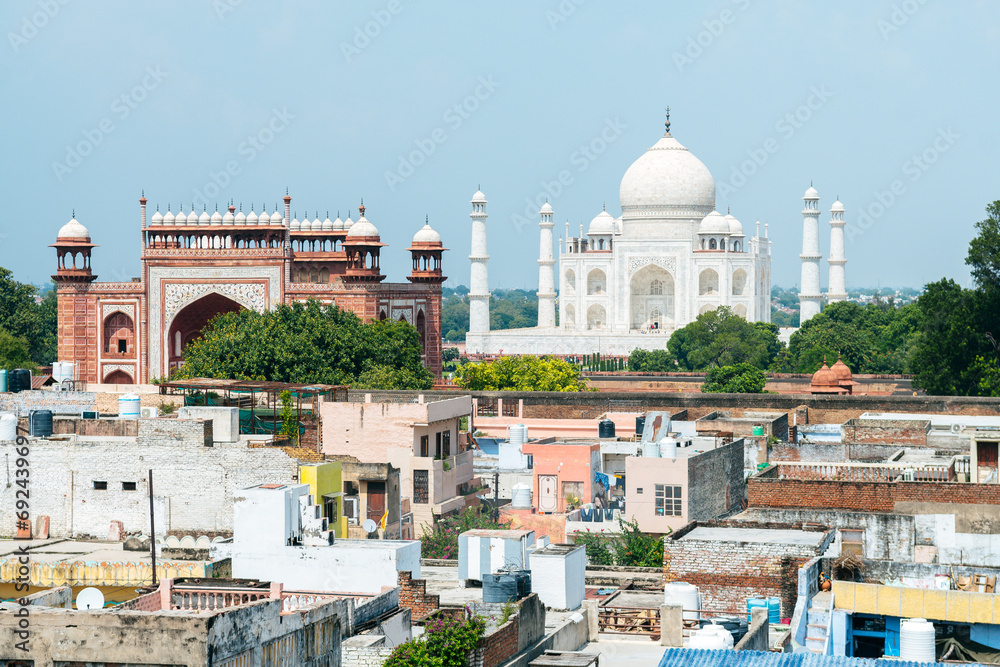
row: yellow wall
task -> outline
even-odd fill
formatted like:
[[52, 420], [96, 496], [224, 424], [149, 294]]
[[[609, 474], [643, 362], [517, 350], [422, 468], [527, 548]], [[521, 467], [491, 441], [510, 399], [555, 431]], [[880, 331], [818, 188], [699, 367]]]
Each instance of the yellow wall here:
[[[299, 469], [299, 478], [301, 483], [309, 485], [314, 503], [322, 505], [324, 494], [343, 492], [342, 481], [342, 470], [340, 462], [328, 462], [326, 463], [301, 465]], [[347, 520], [343, 513], [343, 499], [341, 495], [336, 500], [338, 521], [329, 527], [333, 531], [336, 538], [345, 538], [347, 534]]]
[[1000, 594], [944, 590], [928, 590], [872, 584], [864, 584], [840, 581], [833, 581], [834, 608], [856, 613], [878, 614], [908, 618], [922, 617], [927, 619], [966, 623], [980, 623], [995, 624], [1000, 623]]

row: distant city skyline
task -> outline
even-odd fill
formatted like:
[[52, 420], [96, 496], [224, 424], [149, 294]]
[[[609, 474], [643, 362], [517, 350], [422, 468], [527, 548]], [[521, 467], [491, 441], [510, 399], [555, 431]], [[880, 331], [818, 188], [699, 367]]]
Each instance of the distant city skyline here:
[[846, 205], [848, 286], [888, 284], [919, 287], [946, 276], [970, 285], [964, 260], [973, 228], [997, 193], [994, 164], [1000, 138], [992, 113], [997, 93], [980, 76], [1000, 65], [1000, 7], [978, 1], [960, 5], [852, 1], [830, 6], [785, 1], [761, 6], [741, 0], [686, 7], [639, 1], [624, 8], [582, 0], [485, 6], [393, 0], [348, 6], [310, 3], [261, 6], [232, 0], [209, 3], [132, 3], [116, 0], [98, 5], [56, 2], [46, 15], [38, 1], [4, 3], [0, 15], [7, 44], [0, 48], [0, 76], [8, 91], [17, 91], [1, 141], [6, 221], [0, 230], [0, 263], [22, 281], [45, 283], [57, 264], [49, 245], [73, 211], [94, 237], [94, 269], [102, 280], [128, 280], [139, 273], [139, 195], [144, 189], [152, 207], [266, 206], [270, 211], [289, 187], [297, 217], [355, 216], [362, 197], [386, 244], [382, 264], [390, 280], [402, 280], [411, 265], [405, 247], [426, 216], [444, 238], [449, 286], [469, 282], [470, 197], [479, 186], [488, 198], [491, 287], [537, 287], [538, 209], [547, 197], [554, 208], [557, 234], [568, 220], [574, 234], [604, 207], [618, 216], [618, 186], [626, 168], [663, 133], [663, 107], [671, 107], [672, 134], [709, 167], [717, 183], [717, 209], [730, 209], [749, 233], [759, 217], [773, 239], [773, 285], [798, 284], [802, 194], [811, 181], [819, 191], [821, 250], [829, 253], [829, 207], [837, 197]]

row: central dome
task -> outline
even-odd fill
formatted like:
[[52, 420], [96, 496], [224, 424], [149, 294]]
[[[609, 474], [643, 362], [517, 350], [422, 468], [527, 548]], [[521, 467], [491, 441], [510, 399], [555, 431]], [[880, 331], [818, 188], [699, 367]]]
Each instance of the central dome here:
[[715, 209], [715, 182], [708, 168], [667, 132], [663, 137], [632, 164], [623, 177], [620, 188], [620, 203], [624, 218], [703, 218]]

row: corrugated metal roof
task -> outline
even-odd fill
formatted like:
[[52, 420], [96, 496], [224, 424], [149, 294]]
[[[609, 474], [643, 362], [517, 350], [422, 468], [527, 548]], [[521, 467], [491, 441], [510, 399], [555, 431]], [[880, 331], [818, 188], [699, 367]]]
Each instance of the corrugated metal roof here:
[[810, 653], [785, 653], [745, 651], [667, 648], [658, 667], [689, 667], [693, 665], [700, 667], [926, 667], [931, 664], [942, 665], [946, 663], [920, 663], [909, 661], [856, 658], [837, 656], [823, 656]]

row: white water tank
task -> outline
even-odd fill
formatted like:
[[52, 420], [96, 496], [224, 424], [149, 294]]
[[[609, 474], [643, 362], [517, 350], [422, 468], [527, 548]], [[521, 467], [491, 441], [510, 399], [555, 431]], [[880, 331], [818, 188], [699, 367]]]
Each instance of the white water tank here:
[[527, 509], [531, 507], [531, 487], [526, 484], [515, 484], [512, 489], [512, 508]]
[[713, 632], [721, 638], [725, 645], [725, 649], [733, 649], [735, 644], [733, 634], [723, 626], [713, 622], [713, 623], [705, 626], [702, 630], [703, 631]]
[[719, 626], [709, 625], [692, 633], [688, 641], [687, 647], [691, 649], [725, 650], [733, 647], [731, 634], [727, 632], [724, 634], [729, 635], [729, 642], [716, 630]]
[[642, 447], [642, 457], [660, 457], [660, 449], [659, 444], [654, 441], [644, 441]]
[[508, 427], [508, 440], [511, 445], [516, 445], [519, 449], [527, 440], [527, 427], [523, 424], [516, 424]]
[[119, 410], [119, 419], [138, 419], [141, 413], [140, 406], [140, 399], [138, 395], [132, 394], [123, 394], [118, 398]]
[[51, 375], [54, 381], [58, 383], [63, 381], [63, 363], [55, 360], [52, 364], [52, 368]]
[[13, 413], [3, 412], [5, 413], [0, 413], [0, 441], [12, 441], [16, 440], [17, 434], [17, 416]]
[[676, 458], [677, 441], [669, 437], [665, 437], [659, 441], [659, 455], [663, 458]]
[[670, 582], [665, 585], [664, 594], [664, 600], [665, 604], [680, 604], [683, 610], [683, 618], [686, 620], [700, 620], [700, 596], [697, 586], [684, 582]]
[[74, 372], [75, 368], [73, 362], [60, 362], [62, 367], [63, 379], [62, 381], [70, 381], [74, 380]]
[[923, 618], [917, 618], [902, 621], [900, 632], [900, 659], [918, 662], [935, 662], [935, 629], [932, 623]]

